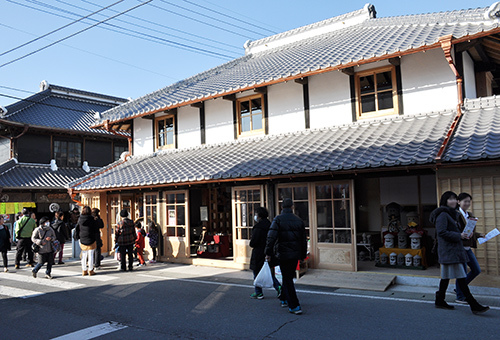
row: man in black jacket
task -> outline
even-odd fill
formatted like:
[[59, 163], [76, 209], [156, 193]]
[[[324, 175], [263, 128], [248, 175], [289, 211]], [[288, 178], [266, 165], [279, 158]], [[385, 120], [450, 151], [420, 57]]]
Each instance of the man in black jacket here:
[[282, 213], [275, 218], [272, 223], [267, 238], [267, 242], [265, 252], [267, 260], [271, 258], [276, 248], [276, 255], [279, 260], [283, 279], [282, 288], [282, 294], [286, 301], [282, 301], [282, 307], [289, 306], [289, 312], [295, 314], [301, 314], [302, 312], [297, 296], [293, 280], [298, 261], [305, 259], [307, 251], [307, 241], [304, 222], [292, 212], [293, 202], [290, 198], [285, 198], [282, 204], [283, 208]]

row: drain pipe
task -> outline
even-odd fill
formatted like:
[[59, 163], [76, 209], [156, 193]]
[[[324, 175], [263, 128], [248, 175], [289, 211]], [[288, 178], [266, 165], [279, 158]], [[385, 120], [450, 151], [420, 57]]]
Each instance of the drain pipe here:
[[463, 113], [462, 109], [464, 101], [463, 94], [463, 78], [458, 71], [451, 55], [452, 41], [453, 35], [445, 35], [447, 36], [440, 37], [439, 40], [446, 59], [450, 67], [456, 78], [457, 90], [458, 97], [457, 114], [454, 119], [446, 136], [439, 150], [435, 159], [437, 162], [441, 162], [442, 156], [450, 139], [454, 132]]
[[127, 136], [115, 131], [116, 130], [111, 129], [109, 122], [109, 120], [106, 120], [104, 126], [105, 130], [115, 135], [123, 137], [126, 137], [128, 141], [128, 152], [125, 156], [125, 161], [131, 156], [132, 152], [132, 138], [131, 136]]

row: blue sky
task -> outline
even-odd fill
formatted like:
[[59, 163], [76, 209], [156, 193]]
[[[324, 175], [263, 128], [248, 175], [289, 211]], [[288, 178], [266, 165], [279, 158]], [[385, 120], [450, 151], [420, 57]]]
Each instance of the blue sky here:
[[[367, 1], [285, 0], [266, 1], [262, 0], [245, 1], [239, 0], [155, 0], [125, 14], [83, 32], [64, 41], [18, 61], [0, 67], [0, 106], [6, 106], [18, 100], [1, 95], [24, 98], [37, 91], [41, 81], [46, 80], [52, 84], [127, 98], [136, 98], [164, 87], [176, 81], [193, 75], [243, 55], [243, 44], [249, 39], [254, 40], [362, 8]], [[3, 55], [7, 51], [120, 0], [0, 0], [0, 66], [79, 31], [109, 17], [138, 5], [147, 0], [125, 0], [91, 17], [95, 21], [83, 20], [33, 43]], [[494, 1], [472, 0], [411, 1], [380, 0], [374, 3], [378, 17], [425, 13], [490, 6]], [[5, 87], [28, 91], [22, 92]]]

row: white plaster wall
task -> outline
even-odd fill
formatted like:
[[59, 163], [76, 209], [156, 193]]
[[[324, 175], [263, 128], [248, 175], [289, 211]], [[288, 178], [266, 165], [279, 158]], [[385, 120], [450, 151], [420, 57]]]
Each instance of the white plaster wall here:
[[303, 99], [303, 92], [302, 85], [292, 81], [290, 82], [276, 84], [268, 87], [268, 108], [269, 134], [276, 134], [297, 131], [305, 129], [305, 119]]
[[133, 122], [133, 154], [136, 155], [149, 154], [154, 152], [153, 137], [153, 124], [151, 119], [136, 118]]
[[404, 114], [416, 114], [455, 108], [458, 102], [456, 83], [454, 74], [445, 59], [443, 51], [440, 48], [424, 52], [417, 53], [405, 56], [401, 60], [401, 65], [403, 96]]
[[477, 98], [475, 80], [474, 63], [468, 52], [463, 52], [463, 65], [464, 79], [465, 93], [465, 97], [470, 99]]
[[309, 92], [310, 114], [310, 128], [319, 128], [331, 126], [335, 126], [352, 123], [352, 114], [350, 94], [349, 77], [342, 72], [334, 71], [309, 77]]
[[219, 98], [214, 100], [205, 101], [205, 130], [206, 144], [211, 144], [231, 141], [234, 140], [233, 116], [232, 107], [234, 102]]
[[189, 106], [179, 107], [177, 112], [178, 136], [178, 147], [179, 149], [197, 146], [201, 145], [200, 120], [199, 113], [199, 109], [194, 107]]

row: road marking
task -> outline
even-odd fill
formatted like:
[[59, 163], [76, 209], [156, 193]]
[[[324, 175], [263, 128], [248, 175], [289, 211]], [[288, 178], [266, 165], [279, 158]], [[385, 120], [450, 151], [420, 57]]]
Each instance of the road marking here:
[[128, 326], [122, 325], [115, 322], [109, 322], [105, 323], [91, 327], [90, 327], [64, 335], [51, 339], [54, 340], [82, 340], [91, 339], [110, 333], [129, 327]]
[[31, 284], [34, 286], [41, 285], [46, 286], [63, 289], [73, 289], [82, 287], [85, 285], [76, 283], [54, 279], [55, 280], [49, 280], [44, 277], [44, 271], [38, 272], [39, 278], [33, 278], [31, 273], [15, 274], [5, 277], [5, 280], [11, 280]]
[[[424, 300], [420, 300], [403, 298], [399, 298], [379, 296], [375, 296], [360, 294], [345, 293], [329, 292], [313, 291], [311, 290], [297, 289], [298, 293], [323, 295], [336, 296], [349, 297], [370, 299], [379, 300], [393, 301], [400, 302], [414, 302], [419, 303], [434, 304], [434, 301]], [[181, 278], [170, 278], [160, 277], [160, 279], [167, 280], [175, 280], [194, 283], [198, 283], [214, 285], [226, 286], [230, 286], [242, 288], [254, 288], [254, 285], [237, 284], [202, 280]], [[140, 274], [140, 276], [148, 277], [153, 278], [158, 278], [158, 276], [151, 275], [145, 274]], [[468, 306], [463, 304], [449, 303], [450, 305], [461, 306]], [[496, 310], [500, 310], [500, 307], [490, 306], [490, 309]], [[271, 290], [274, 288], [270, 288], [266, 290]]]
[[58, 269], [53, 269], [52, 271], [52, 275], [54, 278], [63, 277], [72, 277], [81, 278], [87, 280], [92, 280], [104, 282], [112, 281], [113, 280], [118, 279], [118, 277], [116, 276], [109, 275], [96, 273], [96, 275], [83, 277], [81, 272], [76, 272], [68, 270]]
[[44, 293], [31, 290], [28, 290], [17, 288], [5, 286], [0, 286], [0, 295], [2, 295], [17, 298], [29, 298], [39, 296], [44, 294]]

